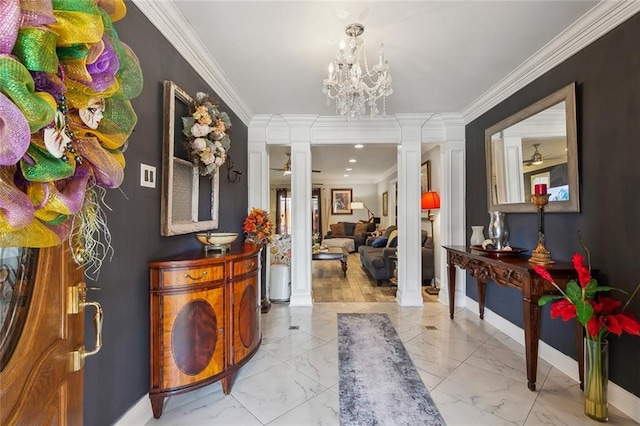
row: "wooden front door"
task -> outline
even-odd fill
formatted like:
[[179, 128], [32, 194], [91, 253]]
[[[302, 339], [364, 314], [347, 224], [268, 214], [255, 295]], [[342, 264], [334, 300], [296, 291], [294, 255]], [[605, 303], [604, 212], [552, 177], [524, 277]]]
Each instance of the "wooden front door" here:
[[[83, 270], [74, 263], [66, 245], [57, 247], [37, 249], [0, 248], [0, 277], [5, 297], [1, 301], [4, 315], [0, 337], [0, 425], [83, 425], [83, 375], [81, 367], [76, 372], [78, 356], [73, 367], [73, 352], [83, 346], [84, 334], [84, 310], [80, 309], [78, 314], [68, 313], [74, 310], [69, 302], [73, 292], [69, 288], [83, 281]], [[11, 296], [9, 287], [16, 291]]]

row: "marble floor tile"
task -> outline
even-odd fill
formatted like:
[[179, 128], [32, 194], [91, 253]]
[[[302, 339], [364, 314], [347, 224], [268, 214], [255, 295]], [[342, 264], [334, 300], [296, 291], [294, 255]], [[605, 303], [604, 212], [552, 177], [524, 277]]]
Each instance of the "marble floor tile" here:
[[337, 339], [333, 341], [317, 347], [286, 362], [298, 371], [306, 375], [327, 387], [333, 386], [339, 382], [338, 367], [339, 363], [338, 356], [338, 346]]
[[339, 425], [339, 395], [331, 390], [326, 390], [278, 418], [267, 424], [270, 426], [299, 426], [303, 425], [334, 426]]
[[263, 338], [261, 348], [270, 353], [281, 360], [288, 360], [294, 357], [310, 350], [327, 342], [300, 330], [291, 330], [289, 333], [273, 337], [268, 336]]
[[231, 395], [236, 399], [264, 424], [268, 423], [278, 417], [312, 398], [328, 388], [289, 366], [283, 364], [269, 369], [241, 381], [236, 382], [232, 388]]
[[525, 421], [530, 410], [534, 403], [538, 393], [531, 391], [521, 382], [483, 370], [474, 367], [464, 363], [438, 385], [435, 389], [476, 407], [484, 411], [500, 417], [511, 422], [522, 425]]
[[[478, 318], [477, 313], [461, 308], [456, 309], [454, 321], [449, 318], [448, 307], [438, 302], [429, 302], [420, 307], [401, 307], [396, 303], [339, 302], [335, 303], [315, 303], [313, 307], [289, 308], [287, 304], [273, 304], [269, 313], [262, 315], [263, 343], [255, 355], [237, 372], [230, 395], [224, 395], [218, 382], [192, 392], [168, 398], [161, 418], [148, 420], [147, 425], [206, 425], [243, 426], [265, 425], [274, 426], [339, 426], [339, 387], [337, 341], [337, 312], [386, 313], [395, 327], [424, 383], [449, 426], [495, 425], [500, 426], [593, 426], [598, 425], [583, 415], [583, 396], [576, 381], [542, 360], [538, 360], [538, 391], [532, 392], [526, 388], [526, 365], [523, 345]], [[611, 405], [609, 424], [626, 426], [637, 424]]]
[[181, 426], [214, 425], [227, 426], [233, 424], [247, 426], [259, 426], [264, 424], [249, 412], [250, 411], [232, 396], [223, 394], [220, 388], [220, 392], [211, 393], [187, 404], [176, 408], [166, 407], [160, 419], [153, 419], [148, 422], [146, 426]]
[[468, 403], [455, 398], [437, 390], [430, 391], [431, 396], [446, 422], [448, 426], [484, 426], [516, 426], [517, 424], [506, 420], [502, 418], [480, 409]]
[[[493, 338], [489, 339], [465, 361], [466, 364], [492, 372], [502, 376], [508, 377], [526, 384], [527, 383], [525, 351], [523, 345], [512, 349], [511, 345], [505, 345], [503, 340], [498, 340]], [[542, 383], [551, 369], [551, 365], [539, 357], [537, 364], [537, 371], [536, 380], [537, 384]]]

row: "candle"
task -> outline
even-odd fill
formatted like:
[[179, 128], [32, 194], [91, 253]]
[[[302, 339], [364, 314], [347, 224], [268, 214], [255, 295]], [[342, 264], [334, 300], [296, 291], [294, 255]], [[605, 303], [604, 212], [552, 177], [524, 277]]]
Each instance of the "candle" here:
[[547, 185], [545, 184], [536, 184], [535, 183], [534, 188], [535, 195], [543, 195], [547, 194]]

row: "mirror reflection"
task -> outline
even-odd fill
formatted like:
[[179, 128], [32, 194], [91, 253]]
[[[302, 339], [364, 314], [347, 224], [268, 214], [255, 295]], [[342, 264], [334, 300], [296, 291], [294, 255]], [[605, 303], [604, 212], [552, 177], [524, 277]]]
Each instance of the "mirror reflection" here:
[[486, 139], [488, 198], [489, 211], [522, 212], [533, 212], [537, 209], [531, 204], [530, 199], [535, 184], [545, 184], [550, 195], [548, 204], [544, 211], [579, 211], [575, 109], [575, 90], [573, 84], [564, 88], [486, 130]]

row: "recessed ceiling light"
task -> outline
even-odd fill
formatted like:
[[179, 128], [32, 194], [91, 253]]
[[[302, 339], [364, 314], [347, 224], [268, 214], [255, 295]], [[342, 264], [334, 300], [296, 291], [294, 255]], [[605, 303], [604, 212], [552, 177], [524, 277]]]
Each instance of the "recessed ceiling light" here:
[[346, 177], [349, 177], [349, 174], [345, 174], [342, 176]]
[[364, 147], [364, 145], [362, 144], [357, 144], [353, 146], [355, 147], [354, 148], [360, 149]]
[[347, 168], [344, 170], [348, 171], [352, 171], [354, 169], [350, 168]]
[[354, 163], [358, 160], [354, 159], [350, 159], [349, 161], [350, 163]]

